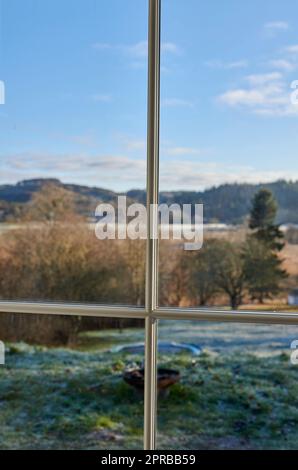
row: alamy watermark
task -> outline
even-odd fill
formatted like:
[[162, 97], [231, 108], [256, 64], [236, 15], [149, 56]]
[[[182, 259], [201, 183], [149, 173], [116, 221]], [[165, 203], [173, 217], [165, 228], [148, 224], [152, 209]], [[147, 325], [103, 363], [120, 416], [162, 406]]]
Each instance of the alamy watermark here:
[[5, 365], [5, 345], [1, 340], [0, 343], [0, 365]]
[[[150, 239], [164, 239], [183, 240], [185, 250], [198, 250], [202, 248], [203, 244], [203, 204], [170, 204], [172, 205], [163, 204], [157, 205], [153, 203], [150, 207], [152, 224], [150, 232]], [[127, 205], [127, 196], [119, 196], [116, 207], [108, 203], [103, 203], [98, 205], [95, 212], [96, 221], [95, 232], [96, 237], [101, 240], [110, 239], [115, 239], [124, 240], [128, 238], [134, 240], [139, 239], [143, 240], [147, 239], [147, 225], [148, 216], [146, 206], [140, 203], [135, 203]]]

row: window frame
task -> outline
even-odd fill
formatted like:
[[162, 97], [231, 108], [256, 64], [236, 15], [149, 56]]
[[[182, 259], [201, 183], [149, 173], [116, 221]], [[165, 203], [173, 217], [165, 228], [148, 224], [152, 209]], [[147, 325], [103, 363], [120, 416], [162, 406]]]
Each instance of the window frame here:
[[[156, 449], [156, 415], [157, 393], [156, 381], [157, 375], [157, 332], [158, 320], [164, 319], [171, 320], [188, 320], [218, 322], [278, 324], [284, 325], [289, 324], [298, 325], [298, 313], [270, 311], [266, 312], [224, 310], [208, 308], [192, 308], [158, 307], [158, 240], [150, 238], [150, 234], [158, 222], [158, 214], [147, 210], [148, 235], [146, 249], [146, 296], [145, 307], [100, 305], [89, 304], [9, 301], [0, 301], [0, 313], [12, 313], [79, 316], [119, 318], [136, 318], [145, 320], [145, 379], [144, 402], [144, 450], [152, 450]], [[161, 36], [161, 0], [149, 0], [148, 26], [148, 98], [147, 111], [148, 115], [147, 134], [147, 207], [157, 206], [159, 197], [159, 152], [160, 112], [160, 58]]]

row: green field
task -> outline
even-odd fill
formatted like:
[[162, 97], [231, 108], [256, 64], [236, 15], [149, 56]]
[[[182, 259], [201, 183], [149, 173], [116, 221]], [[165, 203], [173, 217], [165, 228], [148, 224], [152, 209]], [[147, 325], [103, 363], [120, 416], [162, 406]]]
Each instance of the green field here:
[[[296, 449], [298, 440], [298, 367], [290, 363], [290, 342], [298, 337], [298, 328], [281, 326], [267, 326], [178, 322], [165, 322], [160, 325], [160, 339], [193, 343], [202, 346], [203, 352], [199, 357], [186, 354], [159, 356], [159, 364], [178, 369], [181, 373], [181, 382], [173, 386], [168, 397], [159, 399], [158, 447], [162, 449], [250, 448]], [[110, 352], [110, 348], [115, 345], [143, 341], [143, 330], [128, 329], [123, 331], [113, 330], [96, 332], [82, 335], [76, 349], [49, 348], [19, 344], [7, 345], [9, 349], [6, 358], [6, 366], [0, 368], [0, 449], [129, 449], [142, 448], [143, 398], [122, 381], [122, 373], [127, 365], [142, 362], [144, 357]]]

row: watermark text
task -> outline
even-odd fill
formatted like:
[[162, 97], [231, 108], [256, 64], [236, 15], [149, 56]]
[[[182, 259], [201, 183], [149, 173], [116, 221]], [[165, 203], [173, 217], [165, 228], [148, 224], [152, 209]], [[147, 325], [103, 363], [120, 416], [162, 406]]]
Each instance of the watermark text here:
[[[153, 203], [150, 207], [150, 220], [153, 222], [150, 225], [150, 239], [175, 240], [183, 240], [185, 250], [198, 250], [202, 248], [203, 244], [203, 204], [170, 204], [172, 205], [163, 204], [157, 205]], [[140, 203], [135, 203], [127, 205], [127, 196], [119, 196], [117, 202], [117, 208], [109, 203], [103, 203], [98, 205], [95, 212], [96, 221], [95, 232], [96, 237], [101, 240], [110, 239], [116, 239], [123, 240], [128, 238], [134, 240], [138, 239], [145, 240], [148, 236], [147, 232], [148, 228], [148, 215], [146, 206]]]

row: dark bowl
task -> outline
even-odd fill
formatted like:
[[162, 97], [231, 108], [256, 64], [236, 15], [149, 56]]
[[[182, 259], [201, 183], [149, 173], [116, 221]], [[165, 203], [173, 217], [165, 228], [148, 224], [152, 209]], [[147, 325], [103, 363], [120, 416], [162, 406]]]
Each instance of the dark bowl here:
[[[166, 389], [180, 380], [180, 372], [176, 370], [169, 369], [163, 368], [158, 368], [157, 381], [157, 387], [159, 391]], [[144, 390], [144, 368], [140, 369], [135, 369], [128, 371], [126, 371], [123, 375], [124, 380], [130, 385], [139, 390]]]

